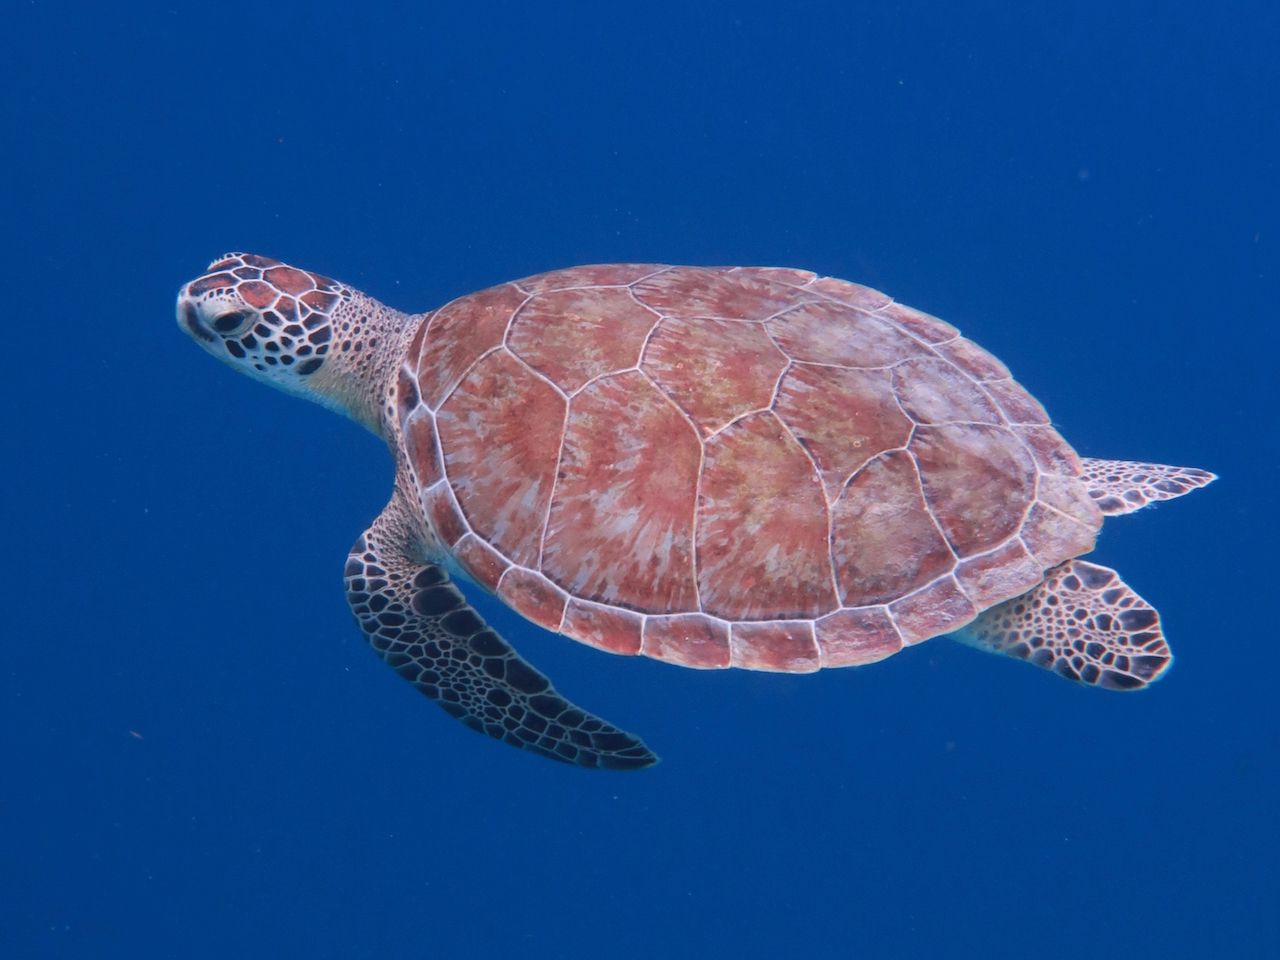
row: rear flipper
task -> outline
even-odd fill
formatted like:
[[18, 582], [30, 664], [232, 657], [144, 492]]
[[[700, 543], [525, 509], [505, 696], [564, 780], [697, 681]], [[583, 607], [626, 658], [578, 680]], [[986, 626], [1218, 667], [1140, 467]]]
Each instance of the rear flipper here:
[[1132, 512], [1153, 502], [1180, 497], [1215, 480], [1216, 474], [1199, 469], [1129, 461], [1082, 458], [1082, 472], [1080, 479], [1086, 484], [1089, 494], [1105, 516]]
[[1126, 585], [1113, 570], [1075, 558], [1047, 572], [1045, 581], [1029, 592], [987, 610], [955, 637], [978, 649], [1022, 659], [1079, 682], [1117, 690], [1139, 689], [1159, 678], [1173, 660], [1162, 634], [1158, 613]]

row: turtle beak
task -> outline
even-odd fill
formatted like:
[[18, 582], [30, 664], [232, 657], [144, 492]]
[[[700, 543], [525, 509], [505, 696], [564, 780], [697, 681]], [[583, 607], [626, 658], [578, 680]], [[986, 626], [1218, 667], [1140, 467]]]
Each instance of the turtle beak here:
[[180, 327], [184, 329], [192, 336], [207, 343], [215, 341], [215, 336], [204, 324], [195, 305], [180, 294], [177, 307], [177, 320]]

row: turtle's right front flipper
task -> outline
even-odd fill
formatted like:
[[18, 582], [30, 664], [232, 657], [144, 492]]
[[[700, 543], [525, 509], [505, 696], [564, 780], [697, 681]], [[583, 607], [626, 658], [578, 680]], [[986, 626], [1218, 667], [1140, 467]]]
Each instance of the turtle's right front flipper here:
[[632, 769], [651, 766], [658, 758], [637, 738], [576, 707], [555, 691], [549, 681], [519, 656], [496, 632], [486, 626], [439, 565], [415, 563], [403, 556], [384, 513], [353, 547], [344, 570], [348, 602], [371, 645], [396, 671], [453, 716], [479, 732], [557, 760], [589, 767]]

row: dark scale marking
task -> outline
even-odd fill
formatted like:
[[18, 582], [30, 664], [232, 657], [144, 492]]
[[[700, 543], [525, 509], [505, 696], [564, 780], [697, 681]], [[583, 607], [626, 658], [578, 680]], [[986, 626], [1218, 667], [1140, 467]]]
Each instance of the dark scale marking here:
[[657, 759], [640, 740], [567, 702], [542, 674], [526, 662], [468, 606], [441, 567], [408, 559], [389, 545], [398, 541], [392, 505], [353, 546], [344, 569], [349, 604], [370, 643], [397, 672], [466, 726], [502, 741], [560, 761], [588, 767], [635, 769], [650, 766]]
[[479, 632], [485, 628], [485, 624], [477, 614], [468, 607], [449, 614], [442, 619], [441, 623], [448, 632], [456, 637], [467, 638]]
[[438, 586], [418, 591], [412, 598], [412, 607], [415, 613], [425, 616], [439, 617], [461, 606], [465, 602], [460, 594], [452, 586]]
[[1125, 629], [1132, 631], [1144, 630], [1156, 623], [1156, 617], [1153, 610], [1135, 609], [1128, 609], [1120, 613], [1119, 617]]
[[412, 586], [421, 589], [438, 584], [447, 582], [448, 578], [441, 567], [430, 565], [424, 567], [413, 577]]

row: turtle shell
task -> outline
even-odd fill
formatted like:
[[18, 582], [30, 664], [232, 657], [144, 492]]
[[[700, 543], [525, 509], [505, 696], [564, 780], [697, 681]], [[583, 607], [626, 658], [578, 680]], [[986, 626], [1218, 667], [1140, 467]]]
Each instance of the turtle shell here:
[[960, 628], [984, 609], [1033, 588], [1048, 568], [1091, 549], [1102, 518], [1081, 481], [1078, 457], [1003, 364], [945, 323], [864, 286], [783, 268], [705, 268], [623, 264], [580, 267], [537, 275], [460, 298], [423, 317], [396, 388], [403, 447], [427, 522], [464, 570], [533, 622], [599, 648], [699, 667], [735, 666], [792, 672], [877, 661], [913, 643]]

